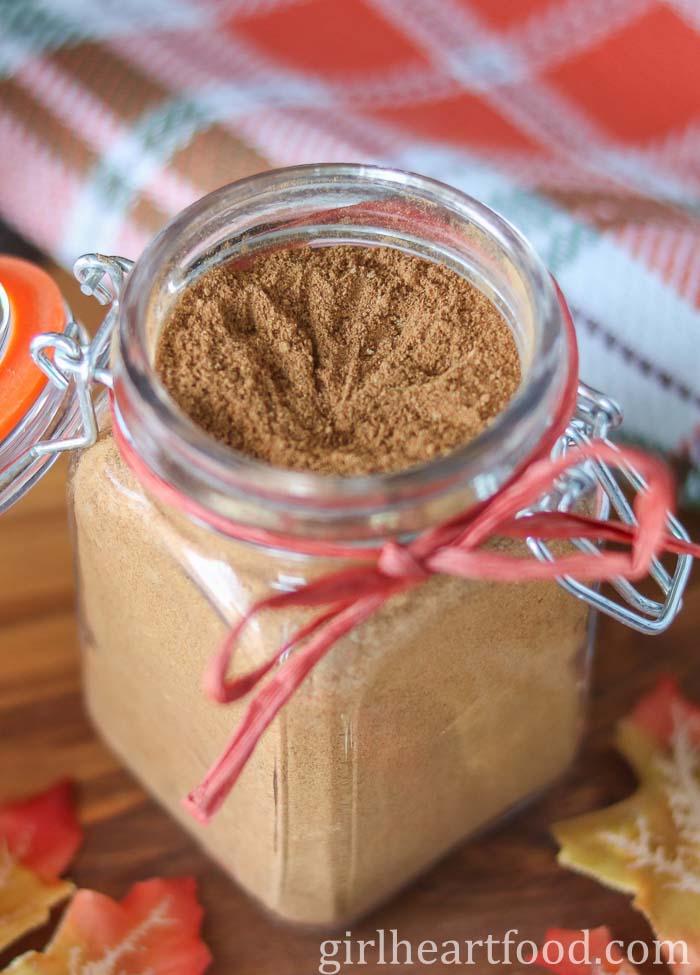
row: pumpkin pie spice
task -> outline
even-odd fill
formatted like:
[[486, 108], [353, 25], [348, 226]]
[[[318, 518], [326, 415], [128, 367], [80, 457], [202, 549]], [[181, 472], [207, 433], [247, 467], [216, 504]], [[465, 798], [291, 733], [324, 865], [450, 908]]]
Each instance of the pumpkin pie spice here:
[[505, 406], [520, 383], [519, 356], [510, 330], [495, 306], [469, 282], [448, 268], [387, 247], [333, 246], [279, 250], [242, 266], [232, 263], [209, 270], [181, 295], [158, 342], [157, 368], [166, 389], [188, 416], [208, 433], [237, 450], [280, 467], [345, 475], [401, 470], [449, 452], [477, 436]]

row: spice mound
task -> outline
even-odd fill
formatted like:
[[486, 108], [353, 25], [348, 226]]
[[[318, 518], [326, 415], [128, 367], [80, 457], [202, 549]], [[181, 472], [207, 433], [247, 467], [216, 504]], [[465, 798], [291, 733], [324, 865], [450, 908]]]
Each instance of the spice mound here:
[[345, 475], [402, 470], [448, 453], [474, 438], [503, 410], [521, 382], [520, 361], [512, 333], [499, 311], [478, 289], [450, 269], [392, 248], [339, 245], [278, 250], [248, 261], [220, 265], [203, 274], [180, 295], [162, 329], [155, 362], [160, 379], [178, 406], [207, 433], [236, 450], [279, 467]]

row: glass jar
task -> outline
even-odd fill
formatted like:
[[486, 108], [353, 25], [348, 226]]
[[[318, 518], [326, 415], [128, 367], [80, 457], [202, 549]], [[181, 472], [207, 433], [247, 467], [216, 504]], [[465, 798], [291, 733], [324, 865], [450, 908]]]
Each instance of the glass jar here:
[[[510, 583], [467, 580], [440, 574], [397, 596], [333, 646], [274, 719], [217, 815], [206, 826], [195, 821], [181, 803], [230, 737], [246, 705], [212, 703], [200, 689], [205, 666], [231, 625], [270, 591], [291, 591], [338, 568], [360, 564], [387, 540], [405, 541], [490, 498], [531, 460], [585, 436], [604, 436], [615, 409], [608, 401], [582, 390], [577, 414], [563, 438], [551, 435], [577, 368], [563, 305], [554, 283], [526, 241], [496, 214], [459, 192], [419, 176], [371, 167], [333, 164], [263, 174], [223, 188], [184, 211], [161, 232], [132, 269], [127, 262], [87, 257], [78, 269], [84, 284], [113, 305], [96, 341], [72, 353], [50, 338], [34, 349], [81, 390], [95, 379], [113, 386], [111, 419], [102, 396], [91, 402], [102, 432], [89, 429], [90, 401], [80, 400], [85, 447], [74, 459], [70, 479], [86, 701], [97, 730], [155, 797], [264, 908], [285, 921], [318, 927], [342, 926], [394, 893], [455, 845], [530, 799], [562, 775], [575, 754], [582, 728], [592, 641], [590, 603], [611, 609], [593, 589], [568, 580]], [[341, 478], [276, 469], [215, 443], [178, 410], [158, 381], [153, 362], [160, 329], [181, 290], [216, 263], [297, 244], [388, 245], [445, 264], [471, 280], [497, 305], [512, 329], [521, 355], [523, 382], [512, 402], [480, 437], [450, 455], [400, 473]], [[289, 607], [257, 616], [242, 636], [232, 671], [239, 674], [260, 667], [309, 617], [309, 610]], [[634, 605], [660, 626], [675, 613], [688, 567], [682, 558], [674, 577], [657, 570], [666, 601]], [[604, 505], [590, 472], [581, 470], [545, 504]], [[111, 424], [148, 470], [182, 502], [173, 506], [150, 492], [125, 461]], [[496, 549], [519, 552], [527, 543], [495, 539]], [[546, 560], [552, 554], [535, 540], [527, 541], [534, 554]], [[238, 538], [211, 526], [224, 521], [239, 527]], [[8, 501], [17, 473], [0, 484]]]

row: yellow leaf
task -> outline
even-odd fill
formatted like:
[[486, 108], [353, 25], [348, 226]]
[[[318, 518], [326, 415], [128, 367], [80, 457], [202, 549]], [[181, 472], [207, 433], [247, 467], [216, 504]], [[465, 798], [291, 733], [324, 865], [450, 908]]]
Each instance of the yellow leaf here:
[[13, 862], [7, 850], [0, 850], [0, 949], [4, 948], [27, 932], [44, 924], [48, 919], [52, 907], [69, 897], [74, 889], [72, 883], [61, 881], [49, 884], [43, 882], [29, 869], [17, 863]]
[[634, 904], [649, 919], [659, 940], [675, 942], [674, 957], [668, 959], [676, 975], [700, 975], [700, 710], [683, 699], [674, 682], [664, 681], [642, 701], [631, 716], [619, 724], [617, 746], [636, 771], [641, 784], [633, 797], [616, 805], [553, 826], [560, 848], [559, 863], [634, 896]]

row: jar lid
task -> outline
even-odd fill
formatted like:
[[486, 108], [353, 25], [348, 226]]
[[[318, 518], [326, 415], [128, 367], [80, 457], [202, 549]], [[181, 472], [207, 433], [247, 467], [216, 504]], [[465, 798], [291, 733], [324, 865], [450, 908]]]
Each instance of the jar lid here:
[[47, 376], [37, 365], [31, 356], [31, 343], [33, 338], [45, 332], [64, 332], [67, 319], [66, 309], [59, 287], [44, 270], [24, 260], [6, 255], [0, 256], [0, 441], [9, 435], [31, 410], [47, 383]]

